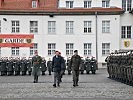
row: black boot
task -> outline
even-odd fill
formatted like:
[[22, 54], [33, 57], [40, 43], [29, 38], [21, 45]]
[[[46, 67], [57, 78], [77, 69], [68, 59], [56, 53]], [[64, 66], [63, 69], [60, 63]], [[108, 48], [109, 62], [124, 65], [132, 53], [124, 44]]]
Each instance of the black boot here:
[[76, 87], [76, 81], [73, 81], [73, 86]]

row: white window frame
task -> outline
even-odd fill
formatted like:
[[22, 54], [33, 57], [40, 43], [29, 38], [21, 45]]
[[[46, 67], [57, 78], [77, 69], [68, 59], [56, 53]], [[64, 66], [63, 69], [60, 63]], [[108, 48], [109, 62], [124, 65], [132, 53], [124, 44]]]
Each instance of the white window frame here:
[[74, 21], [66, 21], [66, 33], [69, 34], [73, 34], [74, 32]]
[[74, 51], [74, 43], [66, 43], [66, 56], [72, 56]]
[[102, 33], [110, 33], [110, 20], [103, 20], [102, 23]]
[[122, 0], [122, 9], [125, 11], [131, 11], [132, 9], [132, 0], [129, 2], [129, 0]]
[[84, 43], [84, 56], [91, 56], [92, 54], [92, 43]]
[[30, 33], [38, 33], [38, 21], [30, 21]]
[[19, 56], [20, 51], [19, 48], [20, 47], [11, 47], [11, 55], [14, 56]]
[[126, 39], [131, 39], [132, 37], [132, 27], [130, 26], [122, 26], [121, 29], [121, 38], [123, 39], [128, 38]]
[[48, 56], [52, 56], [55, 55], [56, 47], [56, 43], [48, 43], [47, 47], [48, 45]]
[[102, 43], [102, 56], [106, 56], [110, 54], [110, 43]]
[[91, 33], [92, 31], [92, 21], [84, 21], [84, 33]]
[[102, 0], [102, 7], [105, 8], [109, 8], [110, 6], [110, 0]]
[[11, 32], [14, 33], [19, 33], [20, 31], [20, 21], [16, 20], [12, 20], [11, 23], [12, 28], [10, 29], [12, 29]]
[[84, 8], [91, 8], [91, 5], [92, 1], [90, 0], [84, 0]]
[[66, 2], [66, 8], [73, 8], [74, 1], [69, 1], [71, 0], [67, 1]]
[[56, 31], [56, 21], [48, 21], [48, 33], [50, 34], [54, 33], [55, 35]]
[[32, 8], [37, 8], [37, 1], [36, 0], [32, 0]]
[[35, 51], [38, 51], [38, 43], [34, 43], [34, 46], [32, 47], [30, 47], [30, 56], [33, 56]]

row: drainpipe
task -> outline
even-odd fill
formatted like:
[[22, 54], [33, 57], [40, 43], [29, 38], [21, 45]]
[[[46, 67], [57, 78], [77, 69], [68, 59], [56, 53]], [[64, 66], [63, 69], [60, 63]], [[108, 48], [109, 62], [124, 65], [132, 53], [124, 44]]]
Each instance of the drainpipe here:
[[95, 14], [96, 22], [96, 59], [98, 63], [98, 22], [97, 24], [98, 20], [97, 22], [97, 16], [98, 14], [96, 10]]

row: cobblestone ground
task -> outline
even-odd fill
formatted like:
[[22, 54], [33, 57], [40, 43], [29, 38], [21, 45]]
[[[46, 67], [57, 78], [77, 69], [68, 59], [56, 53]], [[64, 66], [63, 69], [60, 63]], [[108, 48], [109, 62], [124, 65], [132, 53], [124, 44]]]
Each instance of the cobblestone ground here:
[[39, 83], [33, 83], [33, 77], [31, 76], [0, 76], [0, 100], [44, 100], [133, 100], [133, 87], [131, 86], [126, 85], [122, 83], [111, 80], [107, 78], [108, 76], [106, 69], [99, 69], [96, 74], [97, 75], [88, 74], [90, 75], [84, 74], [85, 75], [80, 75], [80, 80], [79, 85], [78, 87], [74, 87], [73, 88], [72, 77], [71, 75], [64, 75], [63, 80], [60, 87], [54, 88], [53, 87], [53, 76], [54, 75], [50, 76], [47, 74], [44, 76], [40, 76], [39, 79]]

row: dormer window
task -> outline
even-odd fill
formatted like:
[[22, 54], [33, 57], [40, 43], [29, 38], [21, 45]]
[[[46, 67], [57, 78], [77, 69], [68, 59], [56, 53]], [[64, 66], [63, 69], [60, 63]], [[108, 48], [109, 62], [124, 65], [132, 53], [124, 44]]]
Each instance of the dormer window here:
[[105, 8], [109, 8], [110, 6], [110, 0], [102, 0], [102, 7]]
[[73, 1], [66, 1], [66, 8], [73, 8]]
[[32, 0], [32, 8], [37, 8], [37, 0]]

